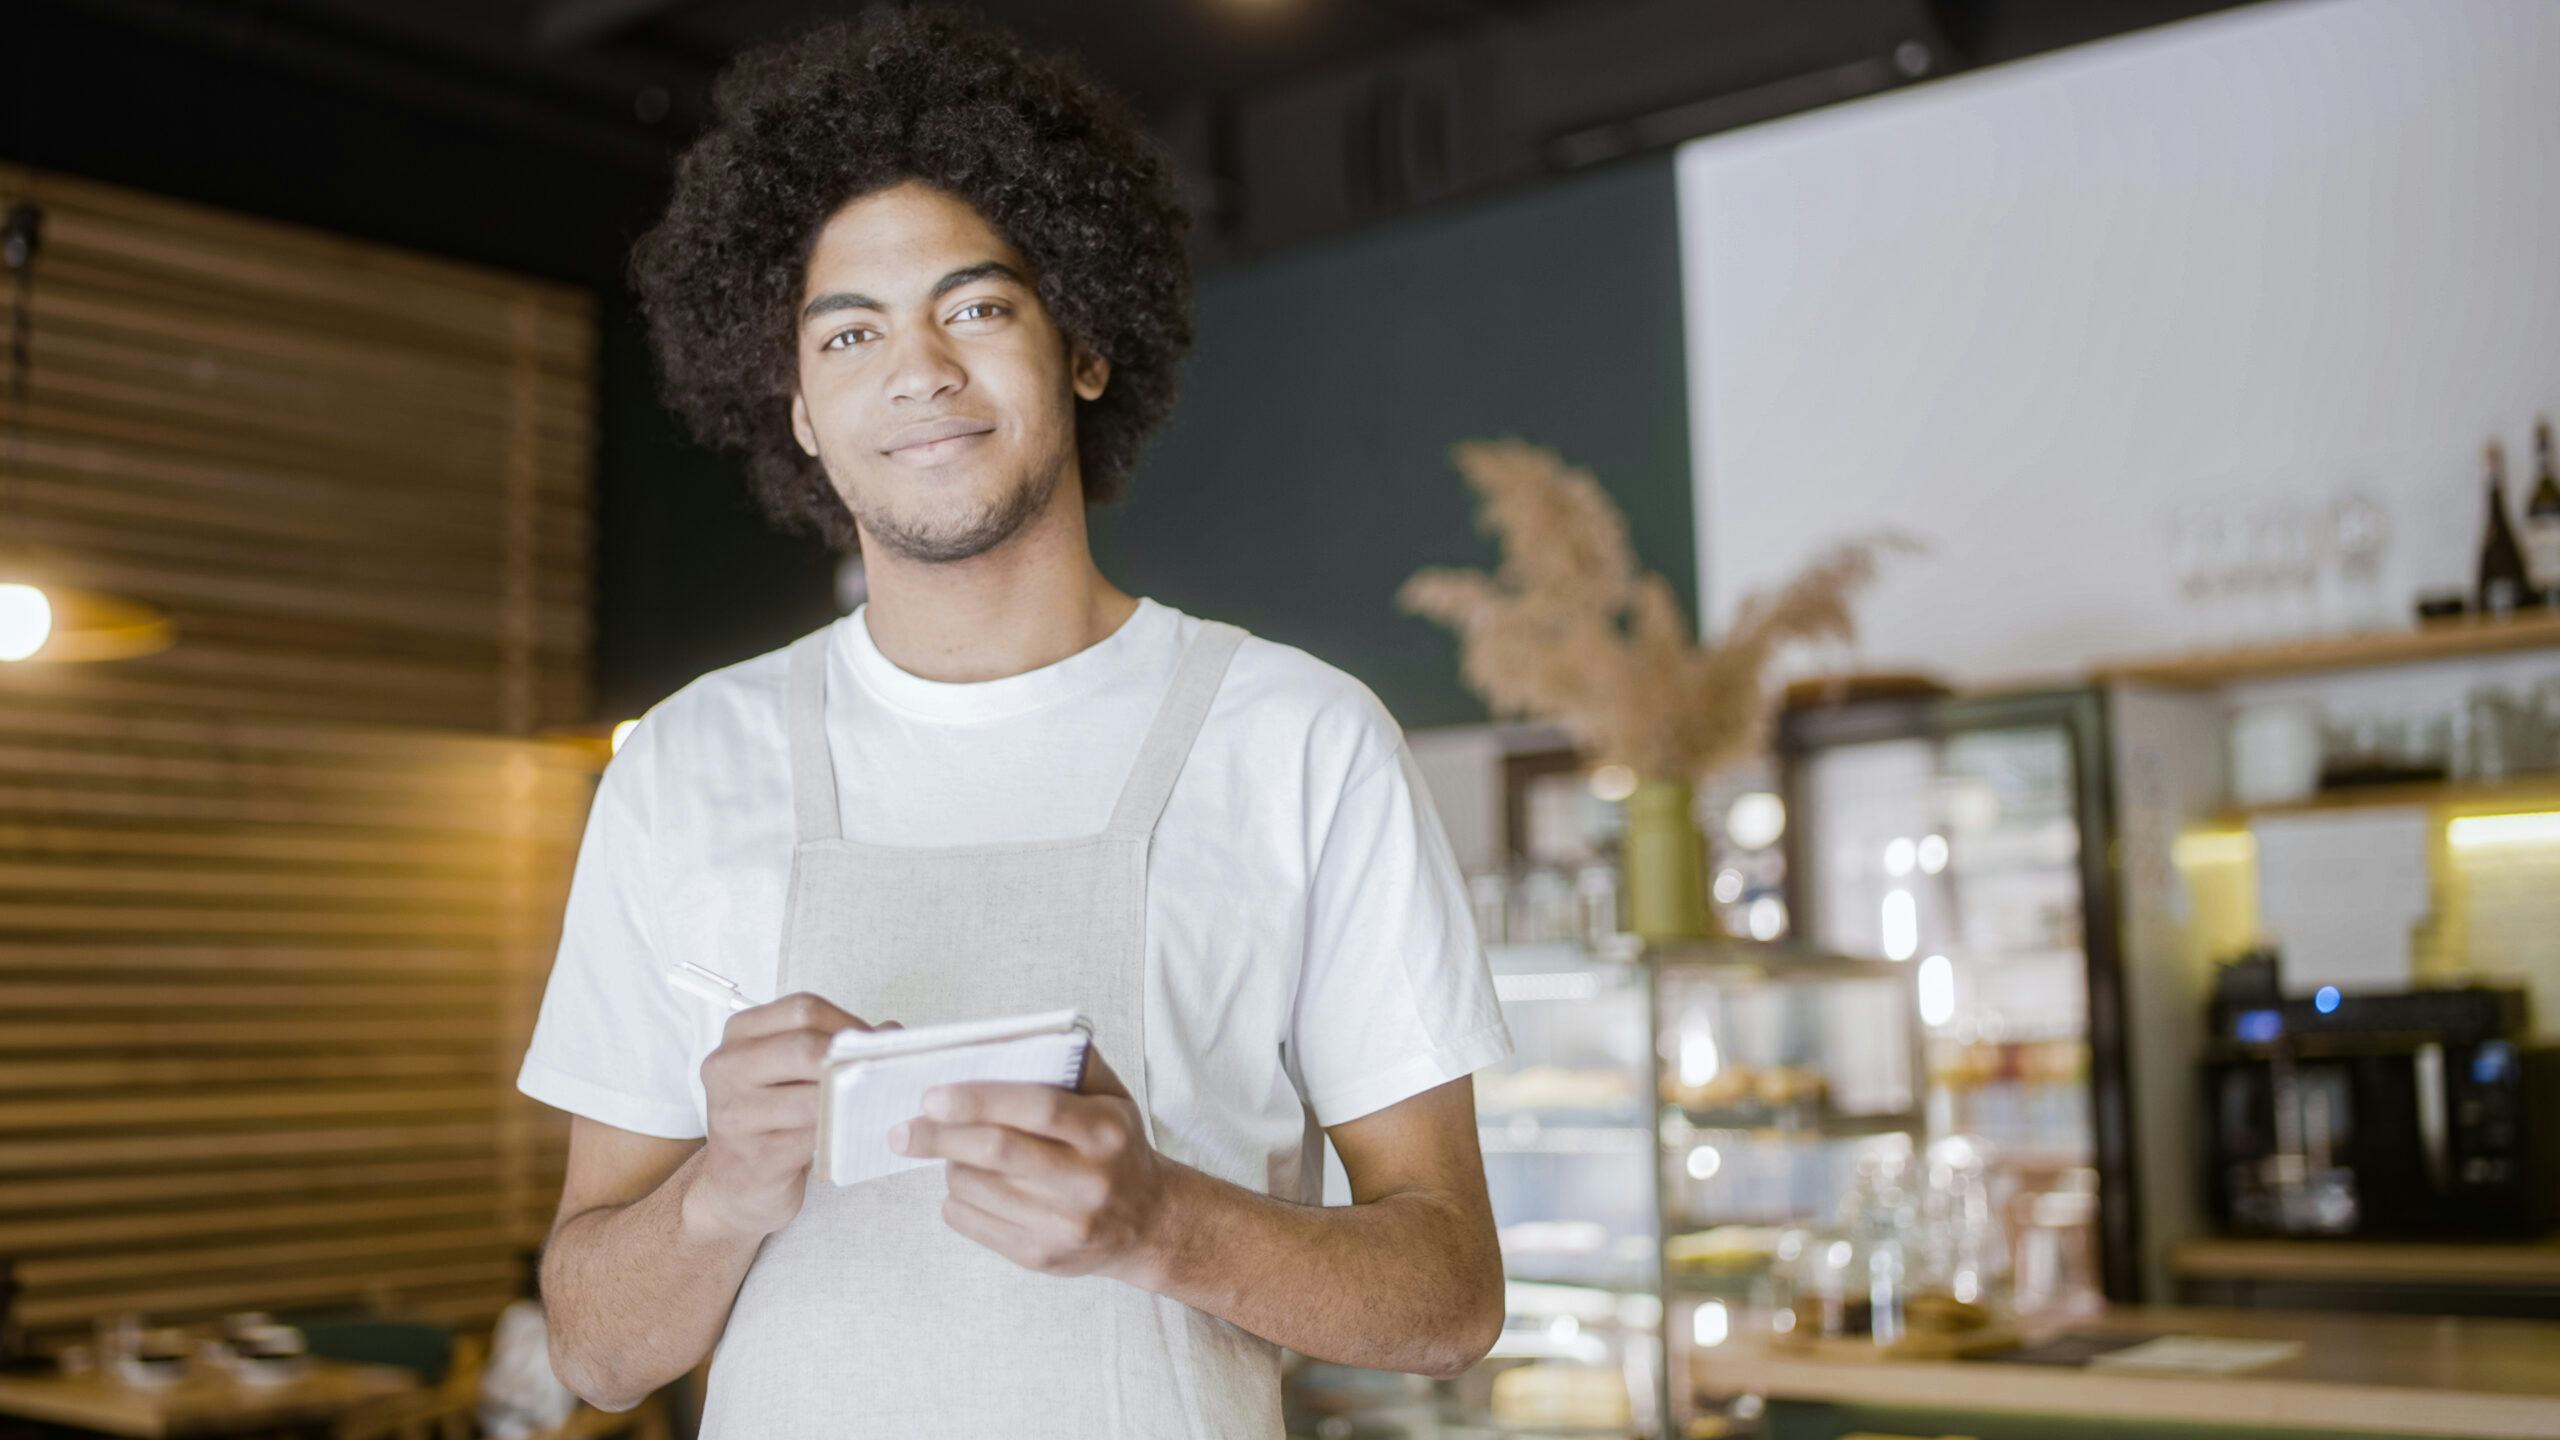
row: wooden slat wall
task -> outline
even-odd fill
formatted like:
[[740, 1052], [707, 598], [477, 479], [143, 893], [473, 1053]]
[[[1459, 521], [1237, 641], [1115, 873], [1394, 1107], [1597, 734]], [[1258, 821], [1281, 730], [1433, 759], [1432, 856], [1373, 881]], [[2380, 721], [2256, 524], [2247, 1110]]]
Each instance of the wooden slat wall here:
[[515, 1252], [539, 1244], [558, 1190], [565, 1126], [512, 1088], [547, 968], [601, 751], [540, 734], [588, 717], [594, 318], [585, 293], [3, 164], [0, 206], [30, 196], [44, 207], [26, 437], [0, 483], [0, 542], [37, 546], [52, 579], [159, 602], [173, 613], [180, 641], [164, 654], [112, 664], [0, 666], [0, 1253], [19, 1265], [23, 1318], [39, 1339], [70, 1337], [100, 1314], [137, 1308], [157, 1319], [362, 1302], [483, 1324], [512, 1292]]

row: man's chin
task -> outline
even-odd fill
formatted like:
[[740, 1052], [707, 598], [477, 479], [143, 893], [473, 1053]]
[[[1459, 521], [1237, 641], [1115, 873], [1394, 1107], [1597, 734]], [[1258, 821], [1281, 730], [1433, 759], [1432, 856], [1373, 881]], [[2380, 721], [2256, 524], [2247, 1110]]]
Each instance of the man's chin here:
[[962, 505], [931, 507], [928, 513], [918, 514], [893, 507], [857, 512], [865, 535], [894, 553], [921, 563], [952, 563], [976, 557], [1005, 543], [1027, 527], [1042, 507], [1017, 493], [999, 500]]

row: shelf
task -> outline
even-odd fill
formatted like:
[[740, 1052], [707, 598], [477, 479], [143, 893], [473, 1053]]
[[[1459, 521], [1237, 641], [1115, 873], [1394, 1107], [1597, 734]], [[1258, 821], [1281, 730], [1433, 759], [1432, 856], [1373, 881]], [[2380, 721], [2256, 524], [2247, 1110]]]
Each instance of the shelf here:
[[1613, 1107], [1536, 1109], [1532, 1108], [1485, 1108], [1478, 1111], [1478, 1124], [1485, 1129], [1523, 1124], [1545, 1130], [1607, 1130], [1632, 1127], [1641, 1130], [1650, 1118], [1641, 1107], [1630, 1101]]
[[1771, 1212], [1757, 1215], [1740, 1212], [1719, 1213], [1707, 1208], [1697, 1208], [1680, 1212], [1676, 1229], [1683, 1232], [1717, 1228], [1733, 1225], [1780, 1229], [1817, 1226], [1829, 1223], [1815, 1211], [1791, 1213]]
[[1668, 1105], [1665, 1112], [1679, 1114], [1694, 1130], [1702, 1132], [1740, 1133], [1753, 1140], [1778, 1141], [1844, 1138], [1921, 1131], [1927, 1119], [1921, 1109], [1858, 1115], [1827, 1113], [1807, 1118], [1781, 1118], [1786, 1112], [1754, 1111], [1699, 1111]]
[[1525, 1263], [1514, 1268], [1506, 1265], [1506, 1285], [1539, 1287], [1543, 1291], [1563, 1290], [1584, 1291], [1618, 1297], [1652, 1297], [1656, 1292], [1656, 1280], [1652, 1274], [1630, 1267], [1613, 1272], [1601, 1264], [1583, 1271], [1560, 1267], [1544, 1269]]
[[1874, 957], [1852, 956], [1787, 942], [1714, 939], [1663, 943], [1648, 947], [1644, 954], [1668, 976], [1714, 980], [1767, 981], [1829, 981], [1859, 979], [1907, 980], [1914, 972], [1912, 964]]
[[2413, 628], [2115, 662], [2097, 667], [2093, 677], [2101, 683], [2142, 683], [2181, 689], [2206, 689], [2241, 681], [2560, 648], [2560, 615], [2544, 614], [2497, 622], [2468, 619], [2430, 623]]
[[1444, 1404], [1436, 1412], [1440, 1435], [1449, 1440], [1465, 1440], [1469, 1437], [1482, 1436], [1521, 1440], [1625, 1440], [1634, 1432], [1630, 1427], [1614, 1426], [1598, 1428], [1501, 1420], [1484, 1411], [1455, 1404]]
[[1642, 1155], [1652, 1134], [1642, 1125], [1540, 1127], [1526, 1137], [1513, 1135], [1507, 1126], [1479, 1126], [1479, 1146], [1484, 1154], [1601, 1155]]
[[1710, 1299], [1728, 1301], [1739, 1300], [1748, 1301], [1763, 1281], [1769, 1278], [1774, 1262], [1773, 1257], [1761, 1257], [1747, 1265], [1721, 1270], [1697, 1270], [1669, 1268], [1666, 1273], [1668, 1298], [1675, 1300]]
[[2075, 946], [2022, 947], [2010, 949], [1979, 949], [1963, 946], [1939, 947], [1959, 969], [1974, 968], [2063, 965], [2075, 969], [2084, 968], [2087, 962], [2086, 949]]
[[1494, 976], [1498, 1001], [1506, 1004], [1548, 1002], [1592, 1002], [1607, 998], [1632, 997], [1637, 990], [1633, 981], [1640, 978], [1640, 971], [1621, 977], [1606, 974], [1602, 966], [1595, 964], [1538, 971], [1498, 970]]
[[2560, 1234], [2535, 1241], [2459, 1241], [2403, 1242], [2359, 1240], [2201, 1239], [2179, 1243], [2171, 1252], [2170, 1270], [2180, 1278], [2225, 1280], [2441, 1284], [2560, 1284]]
[[1627, 972], [1633, 969], [1642, 947], [1633, 937], [1620, 936], [1604, 951], [1573, 941], [1510, 941], [1488, 942], [1483, 946], [1496, 974], [1511, 973]]
[[2305, 799], [2226, 808], [2213, 816], [2212, 828], [2239, 829], [2260, 818], [2374, 808], [2413, 806], [2472, 813], [2560, 809], [2560, 773], [2536, 772], [2498, 783], [2439, 782], [2351, 787], [2319, 792]]
[[1604, 953], [1571, 944], [1490, 944], [1485, 947], [1502, 1001], [1587, 1000], [1611, 994], [1612, 988], [1638, 980], [1649, 966], [1668, 973], [1711, 979], [1768, 981], [1900, 978], [1912, 973], [1909, 963], [1837, 953], [1790, 941], [1768, 942], [1722, 937], [1643, 942], [1622, 935], [1621, 944]]

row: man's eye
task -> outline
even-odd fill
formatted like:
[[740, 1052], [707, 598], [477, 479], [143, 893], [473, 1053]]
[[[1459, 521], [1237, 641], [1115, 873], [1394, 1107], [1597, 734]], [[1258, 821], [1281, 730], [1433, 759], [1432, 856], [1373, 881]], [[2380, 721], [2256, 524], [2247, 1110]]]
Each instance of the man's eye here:
[[955, 315], [955, 319], [967, 318], [970, 311], [981, 310], [996, 311], [1000, 312], [1003, 308], [999, 302], [980, 301], [967, 304]]
[[839, 347], [836, 342], [861, 333], [866, 333], [860, 326], [843, 332], [831, 337], [822, 344], [822, 349], [843, 348], [848, 347]]

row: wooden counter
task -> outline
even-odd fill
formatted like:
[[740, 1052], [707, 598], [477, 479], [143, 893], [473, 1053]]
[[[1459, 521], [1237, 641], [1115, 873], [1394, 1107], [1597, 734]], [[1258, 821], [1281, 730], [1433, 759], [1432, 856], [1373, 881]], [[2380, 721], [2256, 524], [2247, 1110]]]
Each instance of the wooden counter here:
[[2393, 1242], [2263, 1239], [2213, 1239], [2181, 1243], [2172, 1250], [2171, 1272], [2183, 1279], [2460, 1284], [2511, 1286], [2530, 1284], [2560, 1285], [2560, 1235], [2536, 1242]]
[[2186, 1242], [2171, 1250], [2170, 1267], [2179, 1303], [2218, 1307], [2265, 1307], [2298, 1311], [2347, 1310], [2412, 1314], [2455, 1314], [2560, 1321], [2560, 1238], [2531, 1242], [2388, 1242], [2353, 1240], [2213, 1239]]
[[[2147, 1307], [2129, 1307], [2066, 1328], [2302, 1341], [2302, 1353], [2263, 1368], [2231, 1376], [2166, 1376], [1979, 1360], [1887, 1361], [1817, 1359], [1772, 1348], [1762, 1337], [1744, 1337], [1692, 1355], [1691, 1381], [1701, 1395], [1761, 1394], [1774, 1405], [1799, 1402], [1951, 1412], [2093, 1417], [2120, 1423], [2191, 1424], [2353, 1434], [2481, 1437], [2485, 1440], [2560, 1440], [2560, 1322]], [[2030, 1340], [2065, 1332], [2047, 1329]]]

